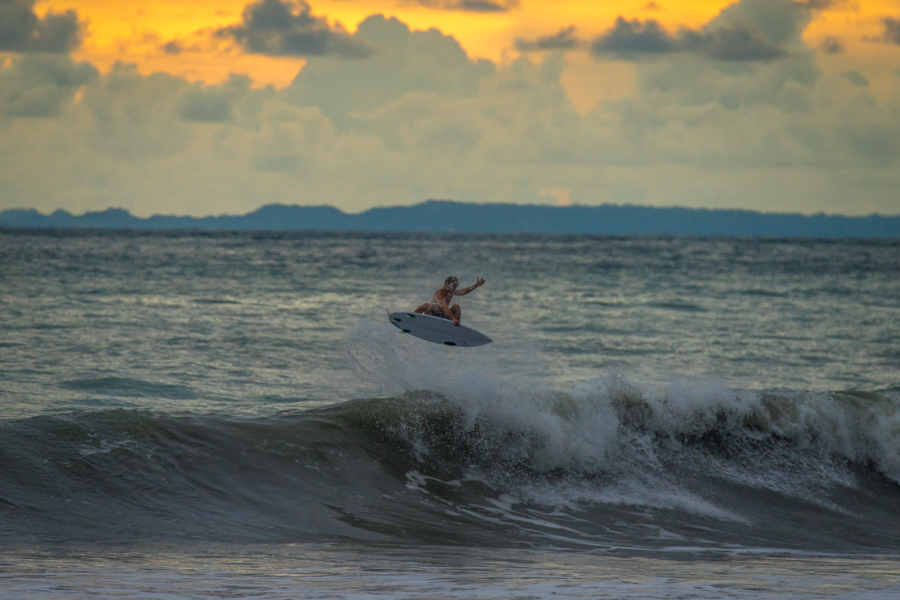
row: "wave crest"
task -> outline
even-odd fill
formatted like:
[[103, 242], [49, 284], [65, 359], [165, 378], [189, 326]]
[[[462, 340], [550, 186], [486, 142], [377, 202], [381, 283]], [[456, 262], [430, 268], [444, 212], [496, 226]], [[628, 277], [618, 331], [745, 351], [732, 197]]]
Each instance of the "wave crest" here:
[[305, 540], [326, 538], [383, 539], [410, 537], [431, 543], [535, 543], [651, 547], [664, 542], [647, 532], [663, 529], [697, 545], [767, 544], [784, 547], [844, 547], [851, 538], [856, 546], [893, 548], [900, 529], [895, 508], [900, 498], [897, 467], [897, 398], [890, 393], [734, 392], [717, 385], [675, 385], [661, 392], [646, 391], [617, 374], [581, 384], [566, 393], [493, 387], [491, 394], [412, 391], [385, 398], [357, 400], [322, 409], [247, 419], [112, 410], [8, 421], [0, 425], [0, 531], [7, 536], [89, 537], [178, 536], [221, 539]]

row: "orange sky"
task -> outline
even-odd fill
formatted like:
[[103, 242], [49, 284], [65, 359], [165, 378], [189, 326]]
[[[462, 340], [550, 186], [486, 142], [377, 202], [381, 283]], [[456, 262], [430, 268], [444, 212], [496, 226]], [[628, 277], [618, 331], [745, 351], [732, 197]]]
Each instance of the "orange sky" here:
[[[461, 0], [309, 0], [313, 14], [353, 32], [364, 18], [378, 13], [397, 18], [416, 31], [433, 27], [458, 40], [470, 57], [492, 60], [501, 67], [494, 72], [465, 60], [444, 37], [417, 34], [407, 46], [394, 27], [373, 23], [372, 32], [393, 31], [388, 52], [367, 62], [350, 57], [317, 60], [302, 84], [280, 93], [258, 92], [238, 85], [217, 89], [172, 80], [162, 92], [153, 87], [160, 79], [122, 78], [127, 87], [106, 86], [107, 79], [61, 55], [0, 53], [8, 87], [7, 136], [0, 136], [0, 205], [80, 210], [122, 206], [139, 213], [210, 214], [245, 212], [267, 202], [332, 204], [351, 211], [441, 197], [484, 202], [626, 203], [838, 212], [842, 214], [897, 213], [900, 149], [900, 46], [885, 38], [887, 17], [900, 19], [900, 0], [831, 0], [827, 9], [793, 15], [812, 18], [802, 33], [807, 51], [790, 35], [780, 49], [783, 59], [739, 64], [684, 50], [661, 56], [591, 54], [584, 43], [562, 56], [532, 51], [527, 58], [535, 64], [551, 58], [558, 71], [520, 62], [515, 40], [550, 36], [575, 25], [578, 40], [586, 42], [611, 29], [617, 17], [658, 21], [672, 35], [682, 27], [702, 29], [727, 6], [750, 27], [773, 28], [790, 0], [724, 0], [628, 0], [507, 0], [515, 9], [491, 14], [429, 9], [421, 5]], [[213, 35], [220, 29], [241, 24], [247, 0], [37, 0], [37, 16], [74, 9], [82, 23], [83, 42], [72, 55], [106, 73], [119, 60], [145, 75], [158, 72], [215, 85], [234, 74], [247, 75], [255, 88], [288, 86], [305, 65], [303, 58], [249, 55], [229, 36]], [[839, 38], [841, 51], [829, 54], [821, 45], [828, 36]], [[175, 40], [182, 50], [166, 54], [164, 46]], [[427, 53], [451, 60], [446, 68]], [[827, 0], [794, 0], [822, 6]], [[67, 74], [58, 78], [48, 64]]]
[[[104, 70], [117, 60], [136, 63], [142, 73], [162, 71], [212, 83], [225, 80], [230, 72], [249, 74], [257, 88], [270, 84], [280, 87], [287, 85], [304, 63], [300, 58], [275, 58], [242, 54], [226, 42], [212, 42], [209, 32], [238, 22], [248, 0], [115, 0], [50, 0], [37, 2], [37, 13], [74, 8], [88, 25], [88, 35], [75, 58], [87, 60]], [[661, 0], [653, 5], [639, 0], [631, 3], [590, 0], [523, 0], [518, 8], [505, 13], [482, 14], [428, 9], [404, 0], [311, 0], [313, 13], [343, 24], [351, 32], [368, 15], [378, 13], [395, 16], [414, 29], [437, 28], [459, 40], [470, 55], [500, 61], [514, 57], [513, 42], [516, 37], [533, 37], [550, 34], [574, 24], [584, 36], [594, 35], [608, 28], [619, 14], [632, 18], [655, 18], [672, 30], [681, 25], [696, 27], [703, 25], [731, 2], [727, 0]], [[889, 75], [898, 64], [892, 48], [863, 41], [863, 37], [877, 35], [883, 15], [900, 14], [900, 0], [851, 0], [837, 3], [833, 9], [820, 13], [804, 34], [807, 41], [813, 46], [829, 35], [842, 37], [848, 50], [847, 54], [825, 58], [823, 68], [846, 69], [848, 64], [858, 59]], [[590, 88], [597, 79], [614, 82], [607, 91], [595, 92], [600, 98], [613, 92], [627, 81], [627, 67], [599, 67], [587, 56], [572, 61], [566, 78], [570, 88]], [[174, 57], [159, 50], [161, 44], [174, 39], [182, 40], [191, 49]]]

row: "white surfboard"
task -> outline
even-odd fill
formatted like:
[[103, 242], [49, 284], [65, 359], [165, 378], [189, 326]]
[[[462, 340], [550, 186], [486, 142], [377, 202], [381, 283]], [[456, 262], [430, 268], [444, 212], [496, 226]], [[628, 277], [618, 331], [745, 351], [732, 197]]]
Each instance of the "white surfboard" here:
[[476, 347], [491, 343], [493, 340], [482, 334], [463, 325], [455, 326], [452, 321], [445, 319], [428, 315], [410, 313], [396, 312], [389, 315], [389, 319], [392, 324], [406, 334], [428, 341], [449, 346], [466, 347]]

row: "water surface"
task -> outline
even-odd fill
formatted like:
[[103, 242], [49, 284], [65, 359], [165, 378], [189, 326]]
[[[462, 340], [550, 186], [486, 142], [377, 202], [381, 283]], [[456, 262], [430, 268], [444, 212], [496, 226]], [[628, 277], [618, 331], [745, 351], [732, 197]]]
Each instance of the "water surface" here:
[[[10, 597], [100, 596], [243, 597], [722, 597], [885, 597], [897, 591], [900, 487], [900, 247], [898, 241], [715, 239], [651, 237], [142, 232], [5, 230], [0, 235], [0, 573]], [[386, 322], [384, 310], [408, 310], [426, 300], [450, 273], [467, 285], [482, 275], [488, 284], [460, 300], [464, 322], [496, 340], [481, 349], [451, 349], [404, 336]]]

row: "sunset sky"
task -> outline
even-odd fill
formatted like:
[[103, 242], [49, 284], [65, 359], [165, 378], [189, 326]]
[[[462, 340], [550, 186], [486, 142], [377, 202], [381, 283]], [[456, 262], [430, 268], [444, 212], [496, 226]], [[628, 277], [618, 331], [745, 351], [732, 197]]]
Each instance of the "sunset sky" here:
[[50, 0], [0, 0], [0, 208], [65, 209], [75, 213], [121, 206], [138, 215], [245, 213], [267, 203], [333, 205], [351, 213], [375, 206], [413, 204], [432, 197], [464, 201], [595, 205], [604, 203], [752, 209], [787, 213], [900, 214], [900, 1], [783, 0], [612, 2], [577, 0], [181, 0]]

